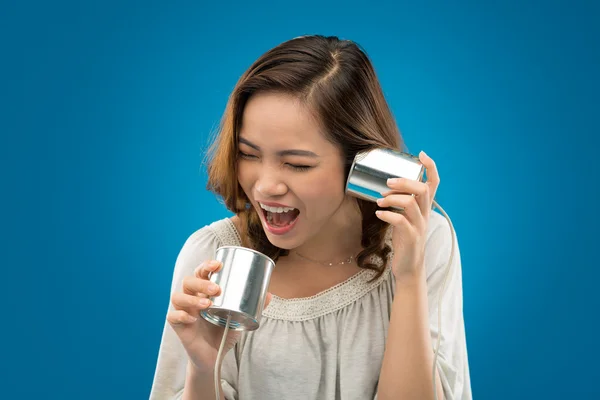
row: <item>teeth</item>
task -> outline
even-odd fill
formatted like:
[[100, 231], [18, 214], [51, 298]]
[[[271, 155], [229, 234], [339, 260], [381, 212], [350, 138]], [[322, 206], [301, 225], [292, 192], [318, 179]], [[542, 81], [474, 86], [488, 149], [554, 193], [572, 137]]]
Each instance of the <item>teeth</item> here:
[[294, 208], [290, 207], [273, 207], [265, 205], [261, 203], [259, 203], [261, 207], [261, 208], [272, 213], [282, 213], [294, 210]]

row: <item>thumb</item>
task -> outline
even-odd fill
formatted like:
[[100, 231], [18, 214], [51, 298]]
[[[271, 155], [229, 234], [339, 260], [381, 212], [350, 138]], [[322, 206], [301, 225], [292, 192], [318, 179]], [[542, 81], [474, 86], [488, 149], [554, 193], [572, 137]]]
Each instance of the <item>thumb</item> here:
[[268, 307], [268, 306], [272, 299], [273, 295], [269, 292], [267, 292], [265, 300], [265, 303], [264, 308]]

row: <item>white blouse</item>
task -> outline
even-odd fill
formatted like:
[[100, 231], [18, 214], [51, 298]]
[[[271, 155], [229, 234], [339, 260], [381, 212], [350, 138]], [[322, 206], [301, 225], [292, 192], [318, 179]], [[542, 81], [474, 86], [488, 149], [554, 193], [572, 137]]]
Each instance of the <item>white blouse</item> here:
[[[386, 266], [383, 276], [372, 282], [368, 282], [376, 272], [364, 269], [342, 283], [308, 298], [285, 299], [275, 296], [263, 313], [259, 328], [252, 332], [244, 332], [239, 342], [224, 358], [222, 368], [222, 387], [226, 400], [305, 400], [309, 399], [353, 400], [376, 399], [378, 380], [383, 358], [395, 288], [395, 282], [390, 267]], [[439, 372], [446, 400], [472, 400], [462, 305], [461, 260], [456, 241], [453, 265], [442, 304], [442, 337], [438, 357]], [[232, 221], [227, 218], [215, 222], [193, 233], [186, 241], [177, 258], [171, 290], [180, 290], [183, 278], [193, 274], [194, 269], [204, 260], [214, 259], [216, 248], [226, 245], [241, 245], [240, 237]], [[451, 248], [450, 224], [439, 214], [431, 211], [425, 257], [429, 304], [430, 331], [434, 352], [438, 334], [437, 302]], [[150, 400], [178, 399], [182, 396], [186, 373], [187, 355], [177, 336], [169, 324], [165, 323]]]

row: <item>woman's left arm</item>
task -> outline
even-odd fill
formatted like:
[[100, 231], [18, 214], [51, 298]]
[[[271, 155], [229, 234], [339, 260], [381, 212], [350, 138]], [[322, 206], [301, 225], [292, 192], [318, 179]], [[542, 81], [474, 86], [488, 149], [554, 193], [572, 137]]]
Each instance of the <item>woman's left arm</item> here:
[[[378, 388], [378, 400], [397, 399], [434, 399], [432, 375], [434, 355], [432, 351], [433, 347], [429, 327], [427, 289], [424, 279], [416, 278], [412, 280], [406, 279], [401, 282], [397, 281], [395, 297], [392, 305], [390, 322]], [[444, 399], [443, 390], [438, 370], [436, 369], [437, 400]]]
[[[389, 190], [377, 203], [381, 207], [401, 206], [405, 211], [399, 212], [377, 210], [377, 217], [393, 225], [393, 239], [394, 255], [392, 265], [395, 281], [395, 294], [391, 309], [391, 314], [386, 345], [378, 387], [378, 400], [397, 399], [434, 399], [432, 374], [434, 357], [429, 321], [427, 273], [424, 263], [429, 216], [432, 211], [432, 202], [440, 181], [434, 161], [422, 152], [419, 157], [427, 171], [427, 182], [419, 182], [407, 179], [393, 179], [388, 181]], [[438, 369], [436, 369], [437, 400], [443, 400], [444, 394]]]

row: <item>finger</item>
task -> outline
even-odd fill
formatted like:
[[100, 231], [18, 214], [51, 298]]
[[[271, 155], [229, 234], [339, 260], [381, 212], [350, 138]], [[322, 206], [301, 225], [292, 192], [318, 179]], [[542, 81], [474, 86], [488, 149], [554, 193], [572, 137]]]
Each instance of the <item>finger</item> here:
[[422, 212], [415, 196], [404, 194], [392, 194], [377, 200], [378, 205], [383, 208], [391, 207], [402, 208], [406, 219], [412, 224], [418, 228], [422, 227], [423, 221], [423, 217]]
[[265, 302], [264, 308], [268, 307], [268, 306], [272, 299], [273, 295], [269, 292], [267, 292]]
[[427, 186], [422, 182], [407, 178], [389, 178], [386, 183], [390, 190], [382, 193], [382, 194], [395, 192], [399, 193], [408, 194], [423, 195], [427, 193]]
[[209, 260], [202, 263], [196, 268], [193, 275], [199, 278], [208, 280], [211, 273], [217, 272], [222, 268], [222, 264], [218, 261], [214, 260]]
[[174, 292], [171, 298], [171, 302], [174, 308], [178, 310], [185, 310], [191, 312], [203, 310], [207, 308], [212, 304], [211, 300], [205, 297], [201, 297], [187, 294], [179, 292]]
[[191, 315], [183, 310], [171, 310], [167, 315], [167, 320], [171, 325], [176, 326], [186, 325], [191, 324], [197, 321], [198, 317]]
[[183, 279], [183, 292], [190, 295], [203, 295], [214, 296], [219, 295], [221, 290], [219, 286], [208, 280], [195, 277], [188, 276]]
[[386, 222], [395, 227], [409, 231], [414, 229], [411, 226], [411, 225], [406, 216], [401, 213], [391, 212], [393, 211], [388, 211], [378, 210], [375, 215], [380, 219]]
[[430, 193], [430, 187], [425, 183], [405, 178], [393, 178], [388, 180], [388, 186], [390, 190], [382, 193], [383, 196], [387, 196], [393, 193], [408, 194], [414, 194], [420, 209], [425, 216], [431, 208]]
[[426, 168], [427, 181], [426, 183], [429, 187], [430, 198], [433, 199], [438, 188], [440, 183], [440, 178], [435, 161], [430, 157], [422, 150], [419, 155], [420, 160]]

